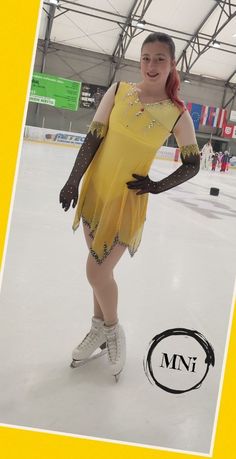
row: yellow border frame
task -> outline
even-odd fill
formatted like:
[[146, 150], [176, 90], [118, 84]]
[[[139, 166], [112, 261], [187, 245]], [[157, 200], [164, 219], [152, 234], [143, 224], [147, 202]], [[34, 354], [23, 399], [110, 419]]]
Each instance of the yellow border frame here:
[[[0, 262], [4, 260], [4, 246], [6, 238], [14, 179], [18, 155], [19, 146], [21, 145], [22, 127], [25, 122], [25, 115], [26, 99], [36, 46], [36, 28], [41, 4], [41, 0], [25, 0], [21, 2], [17, 0], [11, 0], [11, 2], [4, 2], [1, 6], [1, 28], [0, 32], [1, 54], [1, 110], [2, 113], [1, 130], [0, 183], [1, 208], [0, 227]], [[150, 458], [163, 459], [198, 458], [202, 456], [182, 453], [164, 451], [94, 440], [90, 440], [15, 428], [0, 427], [0, 446], [1, 454], [4, 459], [17, 458], [32, 459], [41, 458], [68, 458], [94, 456], [103, 459], [134, 456], [138, 459]], [[236, 400], [234, 396], [236, 368], [236, 320], [234, 316], [233, 320], [224, 380], [213, 455], [213, 459], [230, 459], [235, 457], [235, 422]], [[235, 305], [235, 293], [232, 301]]]

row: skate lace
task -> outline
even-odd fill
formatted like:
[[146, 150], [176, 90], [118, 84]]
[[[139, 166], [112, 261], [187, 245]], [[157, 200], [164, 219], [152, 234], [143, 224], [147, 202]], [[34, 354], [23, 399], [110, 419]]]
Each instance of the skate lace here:
[[92, 331], [89, 332], [82, 341], [77, 348], [77, 349], [81, 350], [91, 346], [97, 338], [97, 333], [92, 330]]
[[119, 357], [120, 353], [120, 349], [119, 342], [117, 338], [116, 334], [112, 334], [114, 335], [107, 336], [107, 344], [108, 356], [109, 360], [114, 364]]

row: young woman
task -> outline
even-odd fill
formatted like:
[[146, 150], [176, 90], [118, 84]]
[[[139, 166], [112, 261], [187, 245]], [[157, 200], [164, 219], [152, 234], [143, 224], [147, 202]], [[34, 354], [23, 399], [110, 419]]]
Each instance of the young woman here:
[[[118, 320], [117, 308], [118, 290], [113, 271], [127, 247], [131, 256], [135, 254], [140, 243], [145, 220], [149, 193], [158, 194], [180, 184], [194, 176], [199, 171], [200, 157], [192, 120], [182, 101], [178, 97], [179, 79], [175, 64], [175, 45], [170, 36], [160, 33], [152, 33], [145, 40], [141, 49], [141, 73], [142, 79], [138, 84], [123, 82], [112, 84], [104, 96], [96, 112], [84, 142], [80, 149], [70, 176], [60, 193], [60, 202], [65, 211], [78, 203], [72, 229], [77, 229], [82, 218], [84, 232], [89, 251], [87, 262], [87, 277], [93, 291], [94, 305], [94, 312], [91, 329], [84, 339], [72, 352], [72, 366], [76, 366], [88, 359], [96, 349], [107, 347], [111, 373], [117, 380], [125, 362], [125, 333]], [[178, 169], [167, 177], [157, 182], [151, 180], [148, 175], [149, 170], [156, 152], [173, 132], [180, 148], [182, 164]], [[85, 172], [80, 197], [78, 202], [78, 190], [81, 179]]]

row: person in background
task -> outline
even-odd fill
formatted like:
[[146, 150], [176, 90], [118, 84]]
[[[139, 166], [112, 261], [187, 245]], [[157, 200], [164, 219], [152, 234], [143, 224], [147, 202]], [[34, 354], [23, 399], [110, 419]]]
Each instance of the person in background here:
[[228, 161], [226, 167], [226, 171], [228, 171], [230, 167], [230, 163], [231, 165], [230, 161], [231, 157], [232, 159], [232, 154], [231, 156], [230, 152], [228, 152]]
[[222, 158], [221, 159], [221, 167], [220, 172], [224, 172], [228, 169], [227, 168], [229, 161], [229, 152], [226, 150], [223, 154]]
[[207, 170], [209, 169], [209, 166], [212, 155], [214, 154], [213, 150], [210, 139], [203, 147], [201, 151], [201, 157], [202, 159], [201, 164], [201, 168]]
[[218, 161], [218, 154], [216, 151], [212, 156], [212, 169], [210, 170], [215, 171]]

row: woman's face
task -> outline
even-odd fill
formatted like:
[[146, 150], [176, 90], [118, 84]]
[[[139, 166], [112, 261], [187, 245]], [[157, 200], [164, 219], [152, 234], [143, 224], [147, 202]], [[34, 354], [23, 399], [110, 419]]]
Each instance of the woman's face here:
[[149, 82], [160, 83], [161, 86], [165, 86], [169, 73], [174, 63], [174, 62], [171, 58], [169, 47], [166, 43], [157, 41], [152, 43], [146, 43], [143, 47], [141, 53], [141, 73], [144, 80]]

